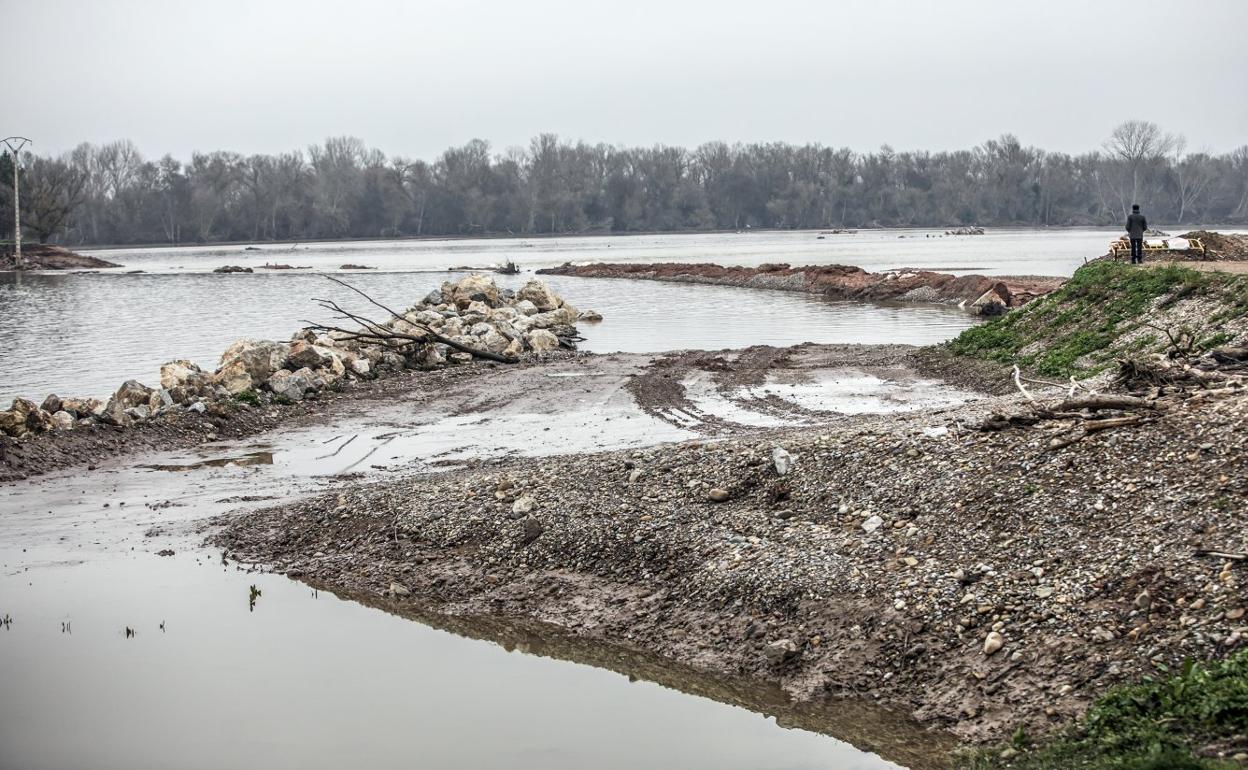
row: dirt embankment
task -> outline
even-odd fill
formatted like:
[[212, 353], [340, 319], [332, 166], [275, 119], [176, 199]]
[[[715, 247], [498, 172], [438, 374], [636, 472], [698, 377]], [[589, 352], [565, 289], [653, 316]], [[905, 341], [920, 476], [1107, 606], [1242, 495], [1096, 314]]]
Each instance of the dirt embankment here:
[[766, 264], [755, 267], [724, 266], [708, 263], [605, 263], [582, 265], [568, 263], [558, 267], [539, 270], [542, 274], [603, 278], [621, 278], [707, 284], [822, 294], [834, 299], [959, 304], [989, 315], [1022, 305], [1059, 287], [1065, 279], [1042, 277], [1010, 277], [992, 278], [980, 275], [962, 276], [916, 269], [901, 269], [873, 274], [858, 267], [840, 265], [793, 267], [787, 264]]
[[1248, 551], [1248, 525], [1238, 513], [1248, 496], [1248, 400], [1242, 393], [1178, 401], [1126, 429], [1099, 432], [1055, 450], [1044, 427], [979, 431], [987, 404], [878, 417], [710, 443], [695, 442], [646, 450], [488, 463], [453, 474], [417, 475], [227, 520], [218, 541], [237, 560], [263, 563], [309, 582], [454, 614], [527, 618], [553, 624], [581, 638], [627, 645], [713, 672], [769, 680], [800, 696], [830, 695], [871, 699], [970, 741], [1001, 740], [1021, 725], [1034, 734], [1069, 724], [1105, 688], [1193, 658], [1219, 657], [1244, 645], [1247, 632], [1244, 563], [1201, 553]]
[[[84, 270], [121, 267], [121, 265], [90, 256], [78, 254], [62, 247], [48, 244], [23, 244], [23, 269], [32, 270]], [[0, 270], [16, 270], [14, 255], [10, 252], [0, 254]]]

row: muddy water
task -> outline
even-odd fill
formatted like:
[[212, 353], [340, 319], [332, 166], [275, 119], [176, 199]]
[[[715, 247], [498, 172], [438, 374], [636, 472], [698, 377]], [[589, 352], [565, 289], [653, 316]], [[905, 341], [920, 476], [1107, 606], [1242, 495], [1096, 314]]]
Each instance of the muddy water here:
[[[200, 546], [204, 518], [303, 494], [333, 491], [335, 485], [510, 453], [539, 454], [637, 446], [703, 435], [643, 412], [626, 392], [627, 378], [646, 364], [647, 356], [618, 356], [600, 361], [482, 375], [501, 379], [386, 405], [359, 405], [330, 424], [102, 465], [96, 472], [59, 474], [0, 489], [0, 615], [13, 621], [0, 629], [0, 768], [248, 767], [631, 768], [891, 768], [873, 749], [910, 767], [925, 767], [943, 745], [895, 719], [853, 704], [793, 705], [776, 692], [669, 670], [660, 664], [597, 648], [577, 648], [529, 628], [523, 632], [462, 620], [420, 623], [230, 563]], [[884, 408], [914, 398], [915, 383], [869, 383], [861, 372], [831, 372], [807, 381], [827, 383], [817, 406], [844, 412], [869, 390]], [[749, 411], [749, 397], [734, 400], [734, 409]]]
[[[106, 396], [129, 377], [154, 385], [161, 362], [184, 357], [214, 369], [222, 349], [239, 337], [286, 339], [307, 320], [330, 321], [311, 303], [311, 297], [330, 297], [355, 310], [374, 314], [358, 296], [316, 274], [217, 275], [15, 275], [0, 272], [0, 370], [0, 402], [20, 395], [40, 401], [48, 393]], [[759, 344], [907, 342], [922, 345], [951, 338], [975, 321], [963, 311], [937, 306], [881, 306], [850, 302], [830, 302], [810, 295], [731, 288], [552, 277], [550, 283], [579, 308], [598, 310], [606, 319], [600, 324], [581, 324], [585, 350], [643, 352], [682, 349], [723, 349]], [[448, 277], [445, 273], [358, 273], [350, 281], [392, 307], [409, 307]], [[498, 276], [499, 284], [518, 286], [533, 276]]]

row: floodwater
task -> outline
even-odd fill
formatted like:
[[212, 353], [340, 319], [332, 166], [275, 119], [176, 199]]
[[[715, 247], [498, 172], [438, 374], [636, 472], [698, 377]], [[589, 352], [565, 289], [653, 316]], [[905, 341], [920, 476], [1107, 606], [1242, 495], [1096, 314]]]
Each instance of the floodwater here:
[[[995, 229], [982, 236], [945, 236], [937, 230], [869, 230], [821, 237], [815, 231], [510, 239], [376, 241], [97, 250], [88, 252], [124, 266], [91, 274], [0, 274], [0, 403], [19, 395], [39, 401], [47, 394], [105, 397], [127, 378], [154, 384], [160, 363], [186, 357], [209, 369], [216, 366], [221, 350], [240, 337], [285, 339], [306, 320], [329, 321], [311, 300], [330, 296], [351, 309], [370, 310], [353, 293], [324, 279], [326, 272], [342, 277], [391, 306], [410, 306], [462, 267], [486, 267], [512, 260], [525, 271], [571, 262], [712, 262], [735, 265], [786, 262], [795, 265], [841, 263], [877, 270], [912, 266], [958, 273], [1068, 275], [1087, 259], [1103, 253], [1116, 232], [1112, 227], [1056, 230]], [[595, 352], [733, 348], [754, 344], [889, 342], [929, 344], [953, 337], [975, 321], [957, 309], [937, 306], [886, 306], [828, 301], [812, 296], [719, 287], [550, 277], [549, 282], [578, 308], [598, 310], [606, 319], [599, 325], [582, 325], [584, 349]], [[255, 274], [211, 274], [213, 268], [228, 264], [254, 267]], [[532, 276], [497, 276], [501, 284], [515, 287]], [[305, 269], [264, 271], [264, 264], [286, 264]], [[365, 265], [375, 270], [340, 271], [343, 264]]]
[[[376, 316], [362, 299], [320, 274], [273, 274], [22, 275], [0, 274], [0, 402], [21, 395], [39, 402], [51, 391], [61, 395], [107, 397], [127, 378], [157, 384], [160, 363], [185, 357], [211, 370], [216, 367], [221, 352], [238, 337], [286, 339], [307, 320], [334, 321], [312, 303], [312, 297], [328, 297], [353, 310]], [[576, 307], [601, 312], [604, 322], [578, 326], [586, 340], [580, 348], [593, 352], [652, 352], [679, 349], [723, 349], [762, 344], [885, 342], [934, 343], [950, 338], [976, 321], [969, 313], [943, 306], [888, 306], [851, 302], [832, 302], [807, 294], [721, 287], [550, 276], [548, 282]], [[347, 280], [390, 307], [409, 307], [447, 279], [447, 273], [352, 273]], [[499, 276], [498, 284], [517, 288], [532, 275]]]
[[[431, 469], [473, 458], [643, 446], [701, 435], [645, 414], [629, 397], [624, 382], [649, 356], [614, 356], [596, 363], [489, 372], [482, 377], [519, 377], [514, 394], [484, 413], [467, 409], [481, 394], [473, 383], [384, 405], [358, 404], [328, 424], [283, 430], [245, 440], [106, 463], [92, 473], [66, 472], [0, 488], [0, 621], [0, 683], [0, 768], [412, 767], [455, 768], [834, 768], [876, 770], [899, 767], [871, 750], [914, 768], [929, 766], [947, 743], [862, 704], [789, 704], [778, 691], [726, 683], [604, 648], [578, 648], [546, 634], [451, 618], [420, 623], [232, 563], [200, 545], [204, 518], [405, 471]], [[871, 386], [884, 410], [893, 394], [898, 409], [913, 401], [914, 384], [867, 383], [858, 371], [811, 380], [827, 383], [819, 408], [845, 410]], [[833, 736], [852, 737], [860, 749]]]

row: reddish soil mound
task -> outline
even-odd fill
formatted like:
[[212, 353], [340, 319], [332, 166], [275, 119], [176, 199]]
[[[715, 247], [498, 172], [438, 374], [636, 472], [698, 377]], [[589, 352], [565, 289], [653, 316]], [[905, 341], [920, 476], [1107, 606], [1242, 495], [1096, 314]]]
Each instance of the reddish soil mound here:
[[1248, 260], [1248, 235], [1227, 234], [1202, 230], [1185, 233], [1181, 237], [1189, 239], [1199, 238], [1208, 251], [1207, 259], [1234, 261]]
[[838, 265], [793, 267], [787, 264], [764, 264], [757, 267], [725, 266], [709, 263], [604, 263], [577, 266], [570, 264], [538, 271], [539, 273], [583, 277], [618, 278], [711, 284], [817, 293], [838, 299], [948, 303], [974, 303], [987, 314], [1005, 307], [1016, 307], [1056, 289], [1065, 279], [1038, 277], [1012, 277], [992, 278], [980, 275], [956, 275], [919, 269], [903, 269], [873, 273], [854, 266]]

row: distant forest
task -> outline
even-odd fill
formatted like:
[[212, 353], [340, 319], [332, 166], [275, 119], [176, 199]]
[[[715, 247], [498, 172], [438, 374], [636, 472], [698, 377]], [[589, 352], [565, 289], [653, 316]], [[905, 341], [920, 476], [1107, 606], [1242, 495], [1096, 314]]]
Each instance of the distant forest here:
[[[332, 138], [305, 151], [247, 156], [227, 151], [194, 153], [188, 163], [169, 156], [147, 160], [130, 141], [82, 145], [59, 157], [23, 154], [20, 174], [24, 238], [68, 244], [138, 244], [500, 234], [540, 234], [894, 226], [1110, 225], [1120, 222], [1135, 201], [1155, 224], [1248, 222], [1248, 144], [1224, 155], [1187, 151], [1185, 141], [1146, 121], [1129, 121], [1118, 126], [1099, 149], [1075, 156], [1025, 146], [1010, 134], [964, 151], [899, 153], [887, 145], [869, 154], [819, 145], [706, 143], [692, 150], [667, 146], [632, 148], [564, 141], [548, 133], [534, 138], [528, 146], [496, 153], [481, 139], [447, 150], [433, 162], [388, 156], [352, 137]], [[0, 212], [12, 208], [12, 157], [0, 156]], [[12, 239], [12, 215], [0, 215], [0, 239]]]

